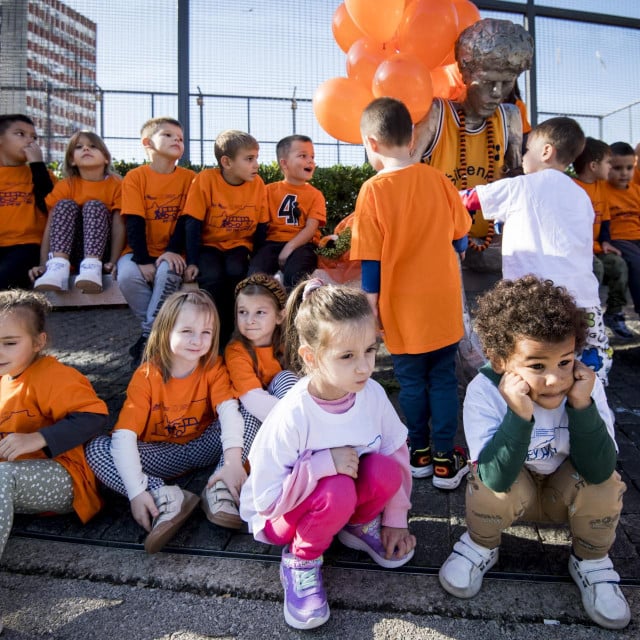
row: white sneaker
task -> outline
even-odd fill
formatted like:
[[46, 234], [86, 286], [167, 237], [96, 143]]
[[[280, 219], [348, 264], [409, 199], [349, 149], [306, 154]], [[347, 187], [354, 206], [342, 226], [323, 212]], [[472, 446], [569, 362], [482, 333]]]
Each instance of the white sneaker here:
[[481, 588], [484, 575], [498, 561], [498, 548], [488, 549], [474, 542], [466, 531], [454, 546], [453, 551], [439, 570], [439, 580], [443, 588], [449, 593], [460, 598], [470, 598], [476, 595]]
[[60, 257], [52, 257], [47, 261], [45, 273], [37, 279], [34, 284], [34, 289], [40, 291], [68, 291], [69, 278], [70, 272], [70, 264], [67, 259]]
[[221, 527], [232, 529], [239, 529], [243, 527], [243, 522], [240, 516], [238, 507], [224, 482], [219, 480], [211, 487], [205, 487], [201, 495], [201, 501], [202, 507], [209, 521]]
[[612, 562], [608, 555], [601, 559], [579, 561], [572, 553], [569, 560], [569, 573], [580, 589], [584, 608], [589, 617], [602, 627], [609, 629], [622, 629], [629, 624], [631, 615], [629, 606], [624, 595], [618, 585], [620, 580], [619, 574], [613, 569]]
[[146, 551], [151, 554], [158, 552], [173, 538], [189, 515], [196, 507], [199, 501], [198, 497], [194, 494], [174, 485], [164, 485], [150, 492], [160, 512], [158, 516], [154, 519], [151, 532], [147, 535], [144, 545]]
[[86, 258], [80, 263], [79, 272], [75, 282], [75, 287], [80, 289], [85, 293], [99, 293], [103, 290], [102, 281], [102, 262], [95, 258]]

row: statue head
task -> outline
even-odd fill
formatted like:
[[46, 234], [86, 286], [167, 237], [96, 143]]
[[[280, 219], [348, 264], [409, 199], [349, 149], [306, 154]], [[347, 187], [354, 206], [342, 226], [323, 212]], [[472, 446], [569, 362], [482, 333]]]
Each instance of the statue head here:
[[473, 24], [461, 32], [455, 43], [455, 56], [464, 82], [467, 87], [467, 97], [464, 104], [466, 109], [481, 118], [487, 118], [494, 112], [498, 105], [506, 99], [512, 89], [518, 76], [525, 70], [530, 68], [534, 50], [532, 37], [523, 27], [510, 21], [487, 18]]

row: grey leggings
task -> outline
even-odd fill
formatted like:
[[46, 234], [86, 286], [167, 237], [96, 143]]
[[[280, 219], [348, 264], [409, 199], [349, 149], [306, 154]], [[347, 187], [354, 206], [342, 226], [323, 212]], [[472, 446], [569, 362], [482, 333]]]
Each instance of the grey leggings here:
[[60, 514], [73, 512], [73, 484], [71, 476], [63, 466], [54, 460], [24, 460], [0, 463], [0, 557], [3, 552], [13, 524], [14, 513], [27, 514], [35, 514], [43, 512], [52, 512]]

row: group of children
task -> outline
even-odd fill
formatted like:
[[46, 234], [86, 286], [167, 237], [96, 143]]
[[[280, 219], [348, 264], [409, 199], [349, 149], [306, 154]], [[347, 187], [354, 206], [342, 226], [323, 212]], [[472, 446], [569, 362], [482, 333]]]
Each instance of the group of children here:
[[[610, 356], [593, 268], [593, 208], [586, 193], [563, 173], [584, 147], [584, 134], [571, 118], [554, 118], [531, 130], [522, 176], [458, 193], [442, 172], [412, 159], [412, 121], [404, 104], [382, 97], [366, 107], [361, 120], [362, 140], [376, 175], [364, 184], [356, 202], [350, 258], [362, 260], [362, 291], [304, 278], [314, 267], [313, 244], [325, 219], [324, 198], [308, 184], [314, 169], [312, 141], [299, 135], [282, 140], [277, 151], [285, 182], [265, 187], [257, 174], [257, 141], [242, 132], [227, 131], [216, 139], [217, 168], [194, 174], [175, 165], [183, 150], [180, 123], [163, 117], [146, 123], [141, 135], [151, 163], [130, 172], [121, 183], [121, 203], [113, 199], [109, 261], [99, 233], [75, 245], [55, 229], [57, 220], [104, 221], [95, 191], [80, 182], [83, 202], [51, 192], [46, 271], [31, 274], [47, 280], [50, 263], [81, 257], [79, 282], [90, 281], [92, 260], [116, 272], [122, 291], [143, 328], [131, 356], [140, 359], [112, 435], [103, 435], [106, 409], [84, 377], [41, 353], [47, 339], [42, 320], [47, 304], [37, 292], [0, 292], [0, 407], [4, 423], [0, 457], [11, 462], [24, 455], [30, 462], [9, 465], [16, 494], [5, 507], [2, 535], [9, 536], [12, 512], [76, 512], [85, 521], [100, 507], [95, 479], [129, 498], [133, 517], [148, 532], [145, 549], [159, 552], [200, 502], [211, 522], [236, 529], [245, 521], [258, 540], [283, 546], [281, 566], [286, 622], [304, 630], [326, 623], [330, 615], [321, 575], [322, 557], [336, 535], [345, 546], [364, 551], [383, 567], [398, 567], [412, 559], [416, 542], [408, 527], [412, 478], [431, 477], [436, 488], [455, 489], [467, 475], [466, 512], [468, 528], [439, 572], [441, 584], [451, 594], [468, 599], [479, 591], [484, 574], [497, 562], [501, 532], [519, 518], [569, 524], [574, 540], [568, 566], [589, 617], [606, 628], [624, 628], [631, 615], [609, 557], [626, 487], [615, 470], [616, 446], [612, 415], [603, 392]], [[463, 410], [465, 436], [471, 455], [455, 443], [458, 407], [455, 355], [462, 333], [462, 293], [458, 254], [464, 254], [471, 219], [464, 206], [504, 223], [504, 280], [481, 298], [475, 326], [489, 362], [468, 387]], [[69, 172], [77, 168], [76, 182], [107, 181], [109, 152], [82, 133], [68, 157]], [[379, 385], [371, 380], [380, 333], [392, 358], [406, 428]], [[214, 467], [200, 498], [168, 482], [194, 468]], [[632, 256], [640, 237], [622, 238], [612, 222], [596, 239]], [[43, 363], [60, 368], [55, 378], [77, 388], [53, 397], [51, 380], [36, 376]], [[200, 291], [178, 291], [183, 280], [199, 282]], [[622, 303], [613, 297], [606, 315], [620, 315]], [[37, 493], [43, 481], [59, 487], [53, 493]], [[40, 160], [31, 148], [33, 185]], [[57, 406], [65, 398], [78, 399], [66, 411]], [[280, 269], [289, 292], [270, 274]], [[78, 468], [65, 461], [75, 451]], [[0, 160], [5, 137], [0, 127]]]

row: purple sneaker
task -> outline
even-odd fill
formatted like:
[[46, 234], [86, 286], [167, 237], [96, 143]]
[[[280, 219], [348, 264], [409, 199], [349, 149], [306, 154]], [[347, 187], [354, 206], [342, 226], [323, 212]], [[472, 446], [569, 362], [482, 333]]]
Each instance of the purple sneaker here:
[[380, 534], [381, 526], [381, 517], [379, 516], [370, 522], [365, 524], [347, 525], [338, 533], [338, 538], [343, 544], [349, 548], [366, 552], [376, 563], [385, 568], [396, 568], [402, 566], [412, 558], [414, 554], [414, 549], [403, 557], [387, 559], [385, 556], [386, 552], [381, 540]]
[[291, 627], [302, 630], [315, 628], [325, 623], [331, 617], [325, 591], [322, 582], [321, 568], [323, 561], [322, 556], [314, 560], [302, 560], [289, 552], [289, 547], [284, 547], [280, 568], [280, 576], [284, 591], [284, 614], [285, 620]]

